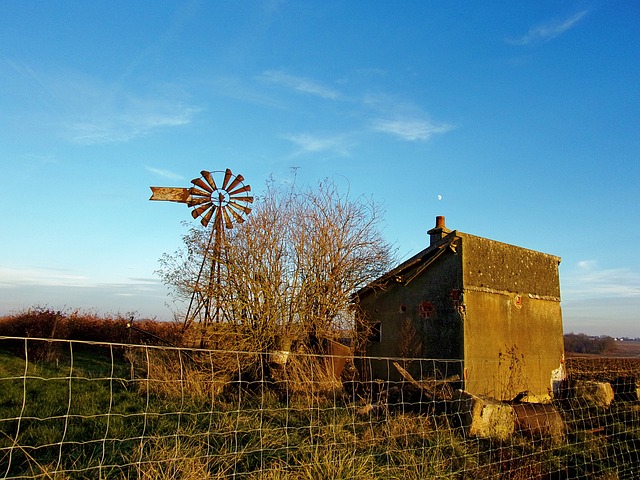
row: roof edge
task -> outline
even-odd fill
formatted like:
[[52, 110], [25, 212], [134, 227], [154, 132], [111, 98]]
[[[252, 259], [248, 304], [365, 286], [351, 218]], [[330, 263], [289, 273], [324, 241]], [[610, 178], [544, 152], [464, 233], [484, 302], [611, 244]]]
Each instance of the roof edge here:
[[417, 267], [433, 258], [435, 255], [439, 255], [439, 252], [443, 252], [448, 246], [460, 238], [457, 230], [453, 230], [440, 240], [411, 257], [377, 279], [371, 282], [353, 294], [353, 297], [360, 297], [372, 290], [383, 288], [391, 281], [402, 282], [401, 276], [410, 268]]

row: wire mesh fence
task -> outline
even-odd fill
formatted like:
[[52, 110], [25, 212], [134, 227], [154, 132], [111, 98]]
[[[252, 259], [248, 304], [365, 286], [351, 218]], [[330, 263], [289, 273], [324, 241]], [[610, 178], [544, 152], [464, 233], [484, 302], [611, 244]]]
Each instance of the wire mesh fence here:
[[[247, 478], [332, 478], [384, 479], [467, 478], [525, 479], [560, 478], [636, 478], [640, 469], [640, 414], [636, 378], [638, 364], [631, 360], [570, 359], [567, 363], [570, 381], [551, 403], [501, 402], [464, 393], [459, 374], [463, 362], [426, 359], [359, 358], [280, 352], [244, 352], [24, 338], [0, 337], [0, 474], [5, 478]], [[389, 370], [429, 372], [423, 377], [404, 375], [400, 381], [364, 380], [357, 373], [369, 362], [388, 362]]]

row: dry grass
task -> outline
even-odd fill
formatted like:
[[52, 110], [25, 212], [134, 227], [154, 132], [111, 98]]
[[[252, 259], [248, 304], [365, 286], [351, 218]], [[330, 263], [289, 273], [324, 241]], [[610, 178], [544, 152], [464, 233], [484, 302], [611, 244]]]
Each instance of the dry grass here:
[[135, 452], [134, 457], [138, 456], [141, 460], [135, 467], [136, 477], [142, 480], [171, 480], [175, 479], [190, 480], [202, 480], [227, 478], [228, 471], [221, 471], [219, 475], [211, 472], [206, 450], [201, 443], [186, 436], [180, 439], [152, 438], [146, 439], [145, 443]]
[[302, 346], [298, 351], [290, 354], [285, 365], [272, 367], [272, 376], [279, 390], [294, 396], [301, 396], [307, 398], [313, 398], [331, 396], [342, 389], [341, 379], [335, 375], [331, 358], [311, 354]]
[[229, 384], [238, 368], [238, 364], [234, 360], [233, 356], [201, 351], [195, 351], [188, 353], [182, 350], [146, 349], [131, 349], [124, 355], [133, 367], [134, 377], [137, 381], [138, 390], [143, 396], [154, 395], [162, 398], [187, 400], [203, 404], [209, 403], [222, 393], [225, 387]]

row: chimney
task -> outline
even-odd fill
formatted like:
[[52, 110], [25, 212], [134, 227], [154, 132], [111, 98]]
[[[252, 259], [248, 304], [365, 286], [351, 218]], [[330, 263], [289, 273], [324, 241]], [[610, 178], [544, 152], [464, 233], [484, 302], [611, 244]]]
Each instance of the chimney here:
[[445, 216], [436, 216], [436, 223], [435, 227], [427, 232], [430, 236], [430, 246], [432, 246], [452, 231], [446, 228], [445, 223]]

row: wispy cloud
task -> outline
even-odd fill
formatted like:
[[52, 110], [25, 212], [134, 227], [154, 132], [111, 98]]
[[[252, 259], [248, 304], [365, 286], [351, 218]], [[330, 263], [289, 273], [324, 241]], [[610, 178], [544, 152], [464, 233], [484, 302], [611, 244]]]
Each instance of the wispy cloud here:
[[303, 77], [291, 75], [279, 70], [267, 70], [260, 77], [269, 82], [275, 83], [302, 93], [308, 94], [331, 100], [338, 100], [341, 94], [336, 90], [311, 79]]
[[8, 268], [0, 267], [0, 308], [0, 313], [19, 312], [34, 306], [44, 306], [65, 311], [69, 306], [90, 311], [116, 312], [141, 311], [146, 316], [153, 314], [164, 318], [168, 317], [162, 305], [168, 298], [167, 288], [160, 280], [148, 279], [126, 278], [119, 282], [101, 282], [67, 270], [40, 268]]
[[546, 42], [559, 36], [577, 25], [579, 21], [583, 19], [588, 14], [588, 10], [583, 10], [571, 16], [571, 17], [559, 20], [555, 20], [534, 26], [524, 35], [520, 37], [512, 39], [506, 39], [507, 43], [518, 45], [525, 45], [540, 42]]
[[0, 278], [7, 280], [0, 281], [0, 289], [16, 288], [32, 286], [47, 287], [73, 287], [111, 289], [125, 289], [135, 287], [141, 291], [162, 283], [159, 279], [149, 278], [130, 278], [126, 279], [126, 283], [105, 283], [73, 271], [68, 269], [54, 268], [28, 267], [20, 268], [0, 267]]
[[291, 134], [283, 135], [283, 138], [291, 142], [298, 147], [293, 156], [295, 156], [312, 153], [329, 152], [342, 156], [349, 156], [350, 142], [346, 135], [325, 136], [321, 136], [304, 133], [302, 134]]
[[157, 130], [189, 124], [200, 109], [183, 105], [151, 101], [139, 102], [125, 106], [122, 110], [112, 108], [108, 106], [68, 122], [64, 124], [66, 137], [74, 143], [87, 145], [96, 144], [126, 142], [138, 137], [147, 135]]
[[145, 169], [151, 173], [161, 177], [166, 178], [170, 180], [184, 180], [185, 177], [171, 171], [164, 169], [157, 168], [149, 166], [145, 166]]
[[29, 119], [34, 129], [45, 128], [70, 142], [84, 145], [123, 142], [161, 130], [179, 127], [191, 123], [201, 108], [184, 101], [179, 89], [169, 85], [147, 85], [143, 94], [119, 85], [113, 85], [78, 72], [41, 72], [22, 62], [5, 61], [15, 74], [10, 88], [16, 96], [29, 98], [28, 111], [20, 116]]
[[220, 75], [208, 81], [212, 86], [215, 94], [253, 104], [271, 108], [284, 109], [285, 107], [282, 102], [265, 93], [254, 85], [246, 82], [242, 79], [234, 76], [224, 75]]
[[384, 133], [405, 141], [425, 141], [436, 135], [444, 134], [457, 128], [449, 123], [435, 121], [417, 105], [410, 101], [397, 95], [381, 94], [365, 95], [362, 101], [363, 106], [373, 111], [369, 124], [369, 128], [374, 131]]
[[400, 96], [386, 93], [365, 94], [360, 97], [347, 97], [336, 90], [311, 79], [294, 75], [278, 70], [267, 70], [259, 77], [263, 80], [274, 83], [295, 91], [309, 94], [320, 98], [348, 104], [354, 118], [364, 118], [364, 127], [350, 132], [326, 136], [309, 133], [287, 134], [282, 137], [299, 147], [293, 156], [321, 152], [330, 152], [342, 156], [348, 156], [354, 144], [353, 139], [362, 135], [363, 131], [372, 131], [384, 133], [404, 141], [426, 141], [436, 135], [442, 135], [456, 128], [449, 123], [433, 121], [427, 113], [414, 103]]
[[586, 260], [578, 262], [575, 270], [569, 273], [563, 278], [562, 285], [563, 289], [570, 298], [617, 297], [640, 297], [640, 274], [627, 268], [623, 268], [603, 269], [599, 268], [597, 262], [592, 260]]
[[455, 128], [451, 125], [443, 123], [437, 124], [427, 119], [413, 118], [405, 118], [383, 119], [379, 118], [374, 120], [372, 124], [373, 130], [389, 134], [407, 141], [424, 141], [429, 139], [434, 135], [447, 133]]
[[14, 268], [0, 267], [0, 278], [8, 279], [0, 282], [0, 288], [12, 288], [24, 285], [59, 286], [72, 286], [76, 287], [81, 286], [87, 286], [88, 277], [67, 270], [59, 269], [37, 268]]

